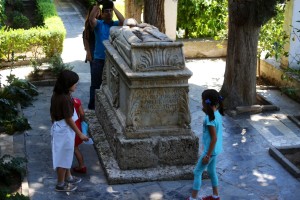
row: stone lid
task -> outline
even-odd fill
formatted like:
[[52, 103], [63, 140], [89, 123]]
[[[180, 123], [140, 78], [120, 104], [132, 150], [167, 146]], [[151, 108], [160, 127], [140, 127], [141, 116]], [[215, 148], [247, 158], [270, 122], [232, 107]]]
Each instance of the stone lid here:
[[118, 26], [111, 27], [110, 32], [110, 42], [133, 71], [150, 71], [173, 70], [179, 70], [185, 68], [185, 61], [182, 48], [183, 44], [184, 43], [172, 41], [166, 34], [160, 32], [156, 27], [149, 24], [143, 23], [139, 24], [133, 19], [128, 19], [124, 21], [125, 26], [122, 27]]

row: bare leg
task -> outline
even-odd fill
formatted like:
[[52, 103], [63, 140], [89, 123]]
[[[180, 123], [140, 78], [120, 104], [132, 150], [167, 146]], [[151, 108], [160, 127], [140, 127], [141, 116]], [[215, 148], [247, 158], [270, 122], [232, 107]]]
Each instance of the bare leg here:
[[198, 190], [192, 190], [192, 198], [196, 199], [198, 194]]
[[66, 168], [65, 179], [68, 179], [71, 175], [72, 177], [70, 170], [71, 169], [67, 169]]
[[74, 153], [76, 158], [78, 162], [78, 169], [80, 169], [84, 167], [85, 165], [84, 164], [84, 160], [82, 155], [78, 147], [75, 147], [74, 149]]
[[219, 196], [218, 189], [219, 188], [215, 186], [214, 188], [213, 186], [213, 195], [218, 196]]
[[67, 171], [65, 168], [57, 167], [57, 171], [56, 169], [57, 173], [57, 178], [58, 176], [57, 180], [59, 184], [60, 184], [65, 182], [66, 171]]

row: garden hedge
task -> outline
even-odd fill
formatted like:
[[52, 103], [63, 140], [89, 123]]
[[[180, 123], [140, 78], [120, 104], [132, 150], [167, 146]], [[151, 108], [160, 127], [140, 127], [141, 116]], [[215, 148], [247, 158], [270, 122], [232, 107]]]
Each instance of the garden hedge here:
[[12, 51], [16, 54], [24, 54], [27, 52], [32, 52], [33, 57], [37, 58], [37, 54], [42, 55], [47, 58], [51, 58], [55, 53], [61, 54], [63, 47], [63, 42], [65, 38], [66, 32], [65, 28], [62, 21], [58, 15], [53, 1], [49, 0], [37, 0], [37, 11], [43, 26], [37, 27], [33, 27], [27, 30], [23, 29], [13, 29], [5, 27], [2, 27], [0, 31], [0, 60], [11, 61]]

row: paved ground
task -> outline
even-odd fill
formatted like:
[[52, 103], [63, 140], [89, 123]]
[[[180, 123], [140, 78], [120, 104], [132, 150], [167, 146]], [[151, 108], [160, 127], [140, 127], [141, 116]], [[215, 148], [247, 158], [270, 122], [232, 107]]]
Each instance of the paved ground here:
[[[288, 114], [300, 114], [300, 105], [289, 99], [276, 90], [261, 90], [260, 93], [280, 108], [280, 111], [266, 113], [262, 114], [244, 115], [233, 118], [224, 116], [224, 152], [220, 155], [217, 167], [220, 185], [220, 195], [223, 200], [263, 200], [267, 199], [274, 200], [299, 199], [300, 193], [300, 182], [290, 174], [268, 154], [268, 149], [271, 145], [278, 146], [286, 146], [300, 144], [300, 129], [286, 118]], [[95, 151], [92, 145], [81, 145], [81, 149], [84, 155], [88, 171], [87, 175], [78, 175], [84, 178], [77, 191], [70, 194], [54, 192], [56, 180], [56, 174], [52, 167], [50, 139], [50, 122], [49, 109], [52, 87], [38, 87], [40, 94], [30, 107], [24, 109], [24, 114], [30, 121], [32, 129], [23, 134], [16, 134], [13, 138], [1, 135], [1, 153], [10, 152], [21, 156], [24, 152], [29, 161], [27, 165], [28, 173], [27, 178], [24, 183], [24, 190], [28, 180], [28, 192], [31, 200], [62, 200], [66, 199], [91, 200], [95, 199], [100, 200], [140, 200], [153, 199], [175, 200], [183, 199], [191, 193], [192, 180], [167, 181], [117, 185], [108, 185], [104, 174]], [[79, 8], [70, 0], [56, 0], [57, 10], [67, 30], [67, 35], [62, 56], [65, 62], [75, 66], [74, 70], [80, 75], [80, 82], [77, 90], [74, 95], [82, 99], [83, 105], [87, 108], [90, 80], [89, 65], [83, 62], [85, 53], [84, 53], [81, 35], [84, 21]], [[220, 89], [223, 79], [225, 64], [221, 58], [214, 60], [187, 60], [186, 66], [194, 73], [190, 81], [190, 106], [192, 117], [192, 128], [196, 135], [201, 136], [203, 114], [201, 110], [200, 94], [206, 88]], [[210, 180], [204, 180], [201, 193], [205, 195], [211, 193]], [[29, 68], [23, 68], [22, 76], [29, 71]], [[21, 75], [17, 69], [12, 72]]]

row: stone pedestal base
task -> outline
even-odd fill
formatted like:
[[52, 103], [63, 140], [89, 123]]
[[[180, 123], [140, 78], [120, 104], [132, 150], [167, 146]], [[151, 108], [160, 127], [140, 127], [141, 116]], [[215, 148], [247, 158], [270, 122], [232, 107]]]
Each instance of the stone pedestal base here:
[[[175, 166], [159, 166], [146, 168], [142, 169], [122, 170], [119, 166], [117, 160], [116, 160], [108, 142], [105, 134], [94, 112], [86, 111], [86, 116], [89, 126], [89, 132], [94, 141], [96, 150], [103, 168], [107, 177], [108, 184], [118, 184], [131, 183], [153, 181], [176, 180], [188, 180], [193, 179], [193, 170], [196, 163], [187, 165]], [[187, 152], [186, 157], [190, 157], [189, 152]], [[141, 152], [139, 156], [143, 156]]]
[[[194, 164], [197, 159], [197, 151], [194, 150], [198, 148], [198, 139], [189, 128], [186, 130], [185, 134], [179, 135], [170, 135], [162, 136], [154, 134], [148, 137], [136, 139], [128, 138], [124, 137], [124, 129], [119, 121], [117, 112], [109, 102], [102, 88], [97, 92], [96, 99], [96, 108], [95, 112], [99, 121], [100, 122], [108, 143], [113, 154], [112, 156], [116, 159], [119, 168], [123, 170], [153, 168], [158, 168], [161, 166], [181, 166]], [[154, 133], [157, 130], [153, 130]]]

